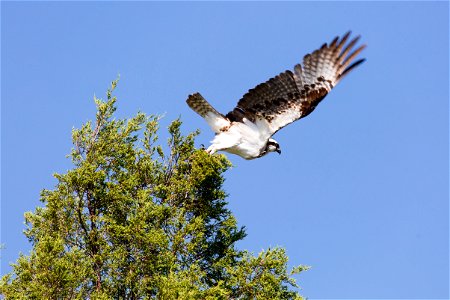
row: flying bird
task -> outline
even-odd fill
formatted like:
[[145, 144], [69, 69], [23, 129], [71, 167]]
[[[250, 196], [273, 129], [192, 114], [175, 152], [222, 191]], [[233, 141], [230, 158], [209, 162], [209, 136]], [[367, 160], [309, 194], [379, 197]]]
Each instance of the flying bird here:
[[303, 63], [295, 65], [293, 71], [288, 70], [249, 90], [238, 102], [236, 107], [226, 115], [221, 114], [215, 109], [198, 93], [190, 95], [186, 101], [190, 108], [203, 117], [216, 134], [206, 151], [211, 154], [221, 150], [238, 155], [248, 160], [261, 157], [271, 152], [282, 153], [278, 142], [271, 138], [277, 131], [289, 124], [310, 114], [341, 79], [356, 67], [365, 61], [365, 59], [354, 60], [357, 56], [366, 46], [362, 45], [353, 50], [360, 37], [358, 36], [349, 42], [350, 31], [341, 38], [335, 37], [330, 44], [324, 43], [322, 47], [303, 57]]

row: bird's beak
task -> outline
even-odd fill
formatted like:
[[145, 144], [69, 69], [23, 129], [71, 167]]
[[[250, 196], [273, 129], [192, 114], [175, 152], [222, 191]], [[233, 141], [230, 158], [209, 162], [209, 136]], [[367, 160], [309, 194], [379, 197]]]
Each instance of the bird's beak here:
[[281, 154], [281, 150], [279, 149], [278, 149], [275, 151], [279, 154]]

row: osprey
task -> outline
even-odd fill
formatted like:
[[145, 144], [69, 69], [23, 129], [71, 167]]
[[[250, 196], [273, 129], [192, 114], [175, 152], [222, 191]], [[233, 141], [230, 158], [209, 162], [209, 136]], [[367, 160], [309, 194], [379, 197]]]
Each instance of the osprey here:
[[216, 135], [207, 151], [211, 155], [217, 151], [224, 151], [241, 156], [245, 159], [253, 159], [261, 157], [271, 152], [281, 153], [279, 144], [271, 137], [280, 129], [293, 122], [310, 114], [320, 102], [342, 78], [357, 66], [361, 64], [365, 59], [354, 60], [357, 55], [366, 47], [363, 45], [352, 51], [359, 38], [359, 36], [347, 43], [350, 31], [341, 38], [335, 37], [329, 45], [325, 43], [322, 47], [303, 57], [303, 65], [296, 64], [293, 71], [288, 70], [248, 91], [239, 101], [236, 107], [225, 116], [216, 110], [198, 93], [189, 96], [187, 100], [188, 106], [205, 119]]

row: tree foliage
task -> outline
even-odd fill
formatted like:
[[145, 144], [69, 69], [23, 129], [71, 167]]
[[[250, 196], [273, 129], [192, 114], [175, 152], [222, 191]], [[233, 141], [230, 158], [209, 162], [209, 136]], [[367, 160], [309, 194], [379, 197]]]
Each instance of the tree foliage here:
[[234, 217], [227, 208], [226, 194], [222, 188], [223, 174], [231, 165], [224, 155], [209, 155], [193, 146], [196, 132], [183, 136], [180, 131], [181, 121], [176, 119], [169, 127], [168, 152], [158, 142], [158, 117], [138, 113], [135, 117], [123, 120], [114, 118], [116, 98], [112, 94], [117, 82], [113, 82], [105, 102], [95, 98], [97, 110], [95, 123], [89, 122], [72, 132], [73, 146], [70, 156], [75, 167], [64, 174], [54, 174], [58, 182], [54, 190], [42, 190], [41, 197], [43, 206], [25, 214], [27, 227], [25, 233], [33, 247], [29, 255], [21, 255], [13, 265], [12, 272], [2, 277], [0, 291], [8, 299], [242, 299], [302, 299], [293, 288], [297, 287], [292, 275], [306, 269], [301, 266], [288, 271], [286, 254], [282, 248], [269, 249], [255, 256], [246, 251], [236, 250], [235, 243], [245, 237], [244, 228], [239, 228]]

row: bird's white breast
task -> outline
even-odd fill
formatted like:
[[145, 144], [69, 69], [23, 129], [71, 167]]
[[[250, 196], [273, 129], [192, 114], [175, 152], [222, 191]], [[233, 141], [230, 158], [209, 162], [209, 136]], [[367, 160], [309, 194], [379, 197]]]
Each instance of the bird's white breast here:
[[227, 131], [222, 132], [216, 135], [216, 136], [212, 142], [218, 149], [234, 154], [236, 154], [246, 159], [253, 159], [258, 157], [265, 146], [268, 138], [266, 133], [264, 134], [267, 128], [265, 124], [256, 124], [244, 119], [244, 122], [233, 122]]

